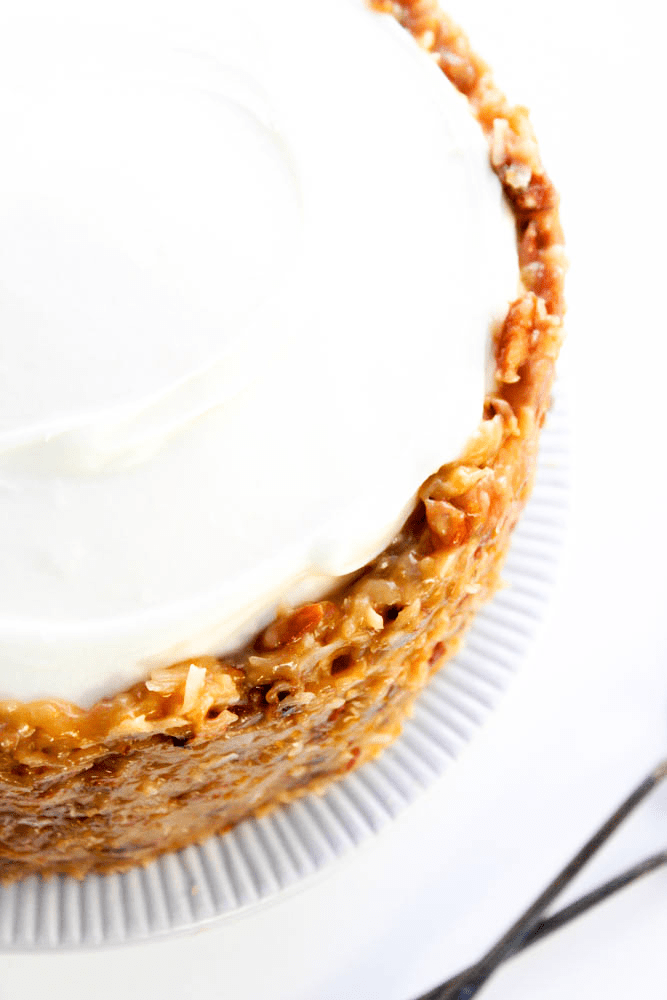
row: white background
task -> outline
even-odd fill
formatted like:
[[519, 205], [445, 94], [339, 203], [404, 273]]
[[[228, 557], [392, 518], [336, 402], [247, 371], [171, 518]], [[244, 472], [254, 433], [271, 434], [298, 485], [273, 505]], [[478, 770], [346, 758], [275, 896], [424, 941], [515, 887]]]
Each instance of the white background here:
[[[451, 771], [379, 837], [337, 865], [310, 888], [243, 918], [167, 941], [108, 952], [0, 957], [0, 998], [100, 998], [206, 997], [244, 1000], [409, 1000], [478, 956], [510, 923], [652, 765], [667, 752], [667, 626], [664, 375], [667, 361], [665, 309], [666, 227], [663, 47], [662, 17], [644, 0], [630, 4], [567, 0], [549, 4], [528, 1], [452, 0], [447, 7], [463, 24], [509, 96], [530, 106], [545, 161], [562, 194], [571, 268], [568, 289], [568, 343], [563, 359], [574, 398], [574, 483], [569, 540], [551, 613], [524, 669], [491, 720]], [[667, 997], [667, 871], [660, 871], [509, 964], [483, 994], [491, 1000]], [[648, 801], [580, 880], [571, 896], [667, 843], [667, 787]]]

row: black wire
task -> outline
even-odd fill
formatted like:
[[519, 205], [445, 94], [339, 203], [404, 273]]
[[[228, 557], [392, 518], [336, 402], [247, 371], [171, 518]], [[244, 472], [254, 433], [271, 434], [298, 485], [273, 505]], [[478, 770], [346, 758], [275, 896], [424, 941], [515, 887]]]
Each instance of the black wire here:
[[658, 766], [629, 796], [500, 939], [477, 963], [418, 998], [418, 1000], [468, 1000], [473, 997], [496, 970], [507, 958], [560, 927], [610, 895], [663, 864], [667, 861], [667, 852], [662, 852], [643, 861], [549, 918], [542, 917], [545, 910], [616, 830], [623, 821], [667, 774], [667, 760]]

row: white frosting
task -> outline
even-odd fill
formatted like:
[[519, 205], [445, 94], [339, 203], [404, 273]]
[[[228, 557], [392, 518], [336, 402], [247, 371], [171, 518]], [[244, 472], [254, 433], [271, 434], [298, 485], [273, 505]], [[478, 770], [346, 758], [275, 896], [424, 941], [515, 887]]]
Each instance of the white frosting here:
[[0, 695], [25, 699], [52, 695], [86, 705], [145, 676], [154, 666], [233, 647], [271, 618], [278, 600], [318, 596], [381, 550], [399, 526], [422, 480], [459, 452], [481, 416], [489, 329], [517, 290], [515, 233], [481, 135], [463, 99], [395, 21], [368, 10], [362, 0], [282, 0], [93, 4], [64, 1], [21, 5], [21, 21], [0, 15], [0, 669]]

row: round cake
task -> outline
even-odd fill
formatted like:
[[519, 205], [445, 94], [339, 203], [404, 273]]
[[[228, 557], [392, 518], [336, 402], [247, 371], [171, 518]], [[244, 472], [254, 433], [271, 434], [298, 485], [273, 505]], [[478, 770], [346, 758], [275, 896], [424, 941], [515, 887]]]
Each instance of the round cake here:
[[511, 533], [528, 496], [561, 337], [563, 254], [556, 195], [540, 161], [526, 110], [509, 106], [457, 27], [431, 2], [347, 0], [220, 1], [115, 3], [105, 10], [68, 0], [55, 11], [35, 0], [16, 15], [0, 17], [0, 121], [7, 149], [0, 167], [0, 315], [3, 325], [0, 400], [0, 876], [123, 870], [328, 784], [377, 754], [396, 737], [418, 691], [459, 647], [476, 610], [496, 589]]

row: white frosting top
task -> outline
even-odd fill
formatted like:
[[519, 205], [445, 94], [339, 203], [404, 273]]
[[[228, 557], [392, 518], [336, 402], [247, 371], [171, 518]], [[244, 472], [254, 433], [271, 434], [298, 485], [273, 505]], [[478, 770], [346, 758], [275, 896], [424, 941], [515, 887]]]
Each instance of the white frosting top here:
[[490, 323], [501, 315], [518, 288], [514, 229], [479, 130], [464, 101], [407, 33], [357, 0], [259, 0], [64, 2], [28, 2], [18, 18], [0, 17], [0, 697], [62, 697], [83, 705], [143, 678], [151, 668], [198, 654], [227, 651], [271, 618], [278, 600], [316, 596], [380, 551], [396, 531], [423, 479], [459, 452], [481, 416]]

